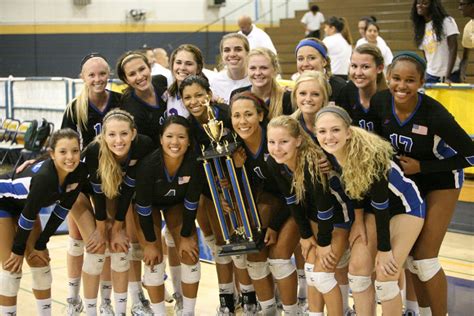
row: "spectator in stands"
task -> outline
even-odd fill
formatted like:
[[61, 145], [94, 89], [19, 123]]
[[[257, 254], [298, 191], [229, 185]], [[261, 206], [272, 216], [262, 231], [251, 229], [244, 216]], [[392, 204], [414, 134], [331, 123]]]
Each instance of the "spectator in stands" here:
[[166, 50], [162, 48], [154, 48], [153, 51], [156, 63], [157, 63], [164, 67], [164, 68], [168, 68], [169, 66], [169, 59], [168, 54]]
[[149, 65], [150, 64], [151, 68], [151, 72], [152, 76], [157, 75], [162, 75], [166, 77], [168, 83], [168, 87], [172, 82], [172, 76], [171, 71], [160, 64], [156, 61], [154, 50], [151, 48], [145, 48], [141, 51], [146, 55]]
[[358, 22], [358, 30], [361, 37], [361, 39], [365, 38], [365, 29], [367, 25], [368, 22], [371, 21], [376, 22], [377, 20], [378, 19], [374, 16], [364, 16], [366, 17], [362, 17]]
[[357, 47], [363, 44], [368, 43], [377, 46], [380, 50], [382, 54], [384, 61], [384, 67], [385, 65], [384, 71], [386, 74], [387, 67], [391, 64], [393, 57], [392, 52], [386, 43], [379, 35], [380, 28], [376, 22], [372, 21], [368, 21], [366, 24], [365, 33], [365, 37], [357, 41]]
[[345, 80], [347, 80], [350, 62], [350, 58], [352, 51], [352, 39], [345, 18], [339, 18], [332, 15], [325, 23], [324, 31], [326, 36], [323, 41], [328, 50], [328, 55], [331, 61], [331, 68], [334, 75], [339, 76]]
[[430, 83], [445, 82], [449, 83], [454, 82], [460, 82], [460, 70], [459, 68], [460, 60], [457, 54], [457, 40], [459, 32], [456, 22], [446, 11], [442, 5], [440, 0], [414, 0], [411, 12], [411, 19], [414, 25], [414, 39], [417, 46], [423, 51], [427, 62], [426, 77], [426, 82]]
[[474, 5], [474, 0], [459, 0], [459, 8], [462, 12], [464, 17], [468, 17], [472, 19], [465, 25], [462, 39], [463, 53], [462, 58], [460, 64], [460, 76], [461, 82], [465, 82], [466, 78], [466, 73], [469, 57], [469, 53], [470, 49], [474, 48]]
[[263, 47], [270, 49], [273, 53], [277, 54], [276, 49], [269, 35], [263, 30], [259, 28], [254, 24], [253, 24], [252, 20], [249, 16], [245, 15], [238, 18], [238, 25], [240, 29], [239, 33], [245, 35], [249, 41], [250, 49], [258, 48]]
[[338, 97], [341, 90], [346, 84], [345, 80], [339, 77], [332, 75], [331, 66], [331, 61], [328, 55], [328, 50], [323, 42], [315, 38], [306, 38], [299, 42], [295, 50], [298, 74], [292, 76], [292, 80], [296, 80], [303, 72], [312, 70], [316, 71], [320, 71], [324, 73], [331, 87], [332, 92], [329, 97], [329, 102], [334, 102]]
[[302, 18], [301, 21], [305, 26], [305, 33], [306, 37], [314, 37], [320, 39], [321, 37], [320, 30], [321, 24], [325, 22], [324, 16], [319, 10], [319, 6], [317, 5], [313, 5], [310, 7], [310, 11], [306, 12]]

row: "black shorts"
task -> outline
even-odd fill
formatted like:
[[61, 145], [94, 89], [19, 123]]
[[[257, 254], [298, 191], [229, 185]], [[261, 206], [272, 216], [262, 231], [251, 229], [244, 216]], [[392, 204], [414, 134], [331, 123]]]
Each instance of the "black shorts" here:
[[458, 189], [462, 187], [464, 180], [464, 173], [463, 169], [442, 172], [423, 174], [417, 174], [408, 177], [415, 182], [423, 198], [430, 192], [434, 190], [453, 189]]

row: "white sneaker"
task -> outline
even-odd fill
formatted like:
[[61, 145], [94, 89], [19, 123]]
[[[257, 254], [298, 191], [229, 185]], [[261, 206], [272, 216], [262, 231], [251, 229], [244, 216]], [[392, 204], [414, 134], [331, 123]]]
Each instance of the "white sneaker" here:
[[243, 304], [243, 311], [242, 315], [245, 316], [256, 316], [258, 313], [258, 306], [255, 304]]
[[115, 316], [115, 314], [113, 308], [111, 304], [111, 300], [109, 299], [103, 299], [99, 309], [100, 313], [100, 315], [109, 316]]
[[173, 296], [175, 303], [174, 308], [174, 312], [175, 310], [176, 315], [180, 315], [182, 314], [183, 306], [183, 299], [182, 295], [178, 293], [175, 293], [171, 296]]
[[72, 298], [67, 298], [67, 301], [68, 305], [66, 309], [66, 315], [69, 316], [78, 316], [82, 312], [84, 308], [83, 305], [82, 300], [79, 295], [76, 299]]
[[154, 314], [152, 309], [151, 309], [149, 301], [146, 299], [143, 292], [142, 291], [139, 295], [140, 301], [132, 306], [131, 313], [134, 316], [153, 316]]
[[298, 298], [297, 307], [297, 315], [300, 316], [305, 316], [309, 314], [308, 310], [308, 306], [307, 299], [305, 298]]

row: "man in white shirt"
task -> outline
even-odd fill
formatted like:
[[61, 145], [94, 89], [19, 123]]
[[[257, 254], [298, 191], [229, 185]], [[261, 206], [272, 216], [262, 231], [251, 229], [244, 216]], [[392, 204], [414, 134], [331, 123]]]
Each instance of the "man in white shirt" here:
[[277, 55], [277, 51], [270, 37], [266, 32], [259, 28], [254, 24], [253, 25], [252, 20], [249, 16], [243, 15], [238, 20], [238, 25], [240, 29], [239, 33], [245, 35], [249, 41], [250, 49], [261, 47], [265, 47], [269, 49]]
[[301, 21], [305, 26], [305, 33], [306, 37], [310, 37], [321, 38], [320, 30], [321, 26], [321, 24], [325, 22], [324, 16], [320, 11], [319, 13], [319, 8], [317, 5], [313, 5], [310, 7], [310, 11], [306, 12], [302, 18]]
[[145, 53], [149, 63], [151, 67], [151, 72], [152, 76], [157, 75], [162, 75], [166, 77], [167, 79], [168, 86], [170, 86], [171, 85], [173, 81], [171, 71], [158, 63], [156, 61], [153, 49], [151, 48], [144, 48]]

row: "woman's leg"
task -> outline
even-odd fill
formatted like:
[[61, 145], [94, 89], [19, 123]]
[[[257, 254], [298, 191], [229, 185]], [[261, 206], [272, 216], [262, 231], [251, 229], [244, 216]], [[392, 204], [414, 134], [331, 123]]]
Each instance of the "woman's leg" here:
[[402, 303], [398, 281], [405, 262], [423, 226], [424, 219], [406, 214], [400, 214], [391, 218], [390, 223], [390, 229], [392, 252], [398, 267], [398, 272], [393, 275], [385, 275], [378, 265], [376, 268], [376, 278], [375, 285], [378, 299], [382, 302], [383, 315], [401, 315], [402, 311]]
[[290, 217], [281, 228], [279, 232], [276, 244], [270, 246], [269, 257], [270, 270], [276, 280], [279, 291], [281, 301], [283, 305], [283, 309], [289, 316], [297, 313], [297, 285], [298, 279], [295, 266], [290, 259], [300, 239], [298, 228], [296, 223], [292, 217]]
[[16, 315], [17, 295], [20, 286], [20, 282], [22, 274], [18, 273], [13, 274], [8, 271], [3, 270], [3, 263], [10, 257], [11, 253], [17, 220], [16, 218], [8, 217], [0, 217], [0, 260], [1, 264], [0, 269], [0, 315]]
[[368, 316], [375, 315], [375, 290], [372, 281], [372, 275], [374, 268], [375, 258], [377, 250], [377, 238], [376, 233], [375, 218], [374, 214], [366, 213], [365, 212], [364, 217], [367, 239], [367, 244], [364, 244], [360, 238], [356, 239], [351, 248], [351, 257], [349, 263], [349, 283], [354, 299], [356, 312], [358, 316]]
[[[335, 267], [331, 270], [326, 270], [322, 267], [320, 259], [317, 258], [312, 275], [313, 279], [312, 281], [319, 292], [323, 294], [327, 309], [329, 315], [342, 315], [343, 311], [342, 304], [342, 298], [340, 289], [337, 285], [337, 282], [335, 278]], [[340, 228], [334, 228], [332, 235], [331, 247], [336, 259], [337, 263], [343, 255], [347, 246], [349, 232], [347, 230]]]
[[438, 258], [439, 250], [454, 212], [455, 206], [459, 196], [460, 189], [450, 189], [448, 190], [438, 190], [432, 191], [427, 194], [425, 199], [426, 205], [426, 216], [423, 228], [419, 237], [415, 244], [412, 252], [413, 256], [413, 265], [410, 270], [417, 273], [417, 278], [413, 278], [416, 294], [420, 307], [420, 314], [424, 315], [428, 308], [430, 308], [432, 315], [446, 315], [447, 311], [447, 282], [445, 274], [439, 262]]
[[[201, 273], [199, 257], [193, 257], [184, 252], [180, 254], [182, 280], [181, 285], [183, 293], [183, 314], [190, 313], [194, 313], [194, 312]], [[184, 207], [182, 204], [178, 204], [165, 211], [165, 220], [178, 250], [180, 249], [181, 239], [181, 230], [183, 218]], [[198, 244], [198, 239], [195, 229], [190, 237], [193, 238], [195, 243]]]
[[324, 315], [324, 300], [323, 296], [316, 288], [314, 282], [313, 284], [313, 279], [312, 274], [314, 270], [314, 266], [317, 259], [316, 256], [316, 248], [311, 248], [307, 257], [305, 264], [305, 270], [307, 283], [308, 305], [308, 312], [313, 315], [322, 316]]

